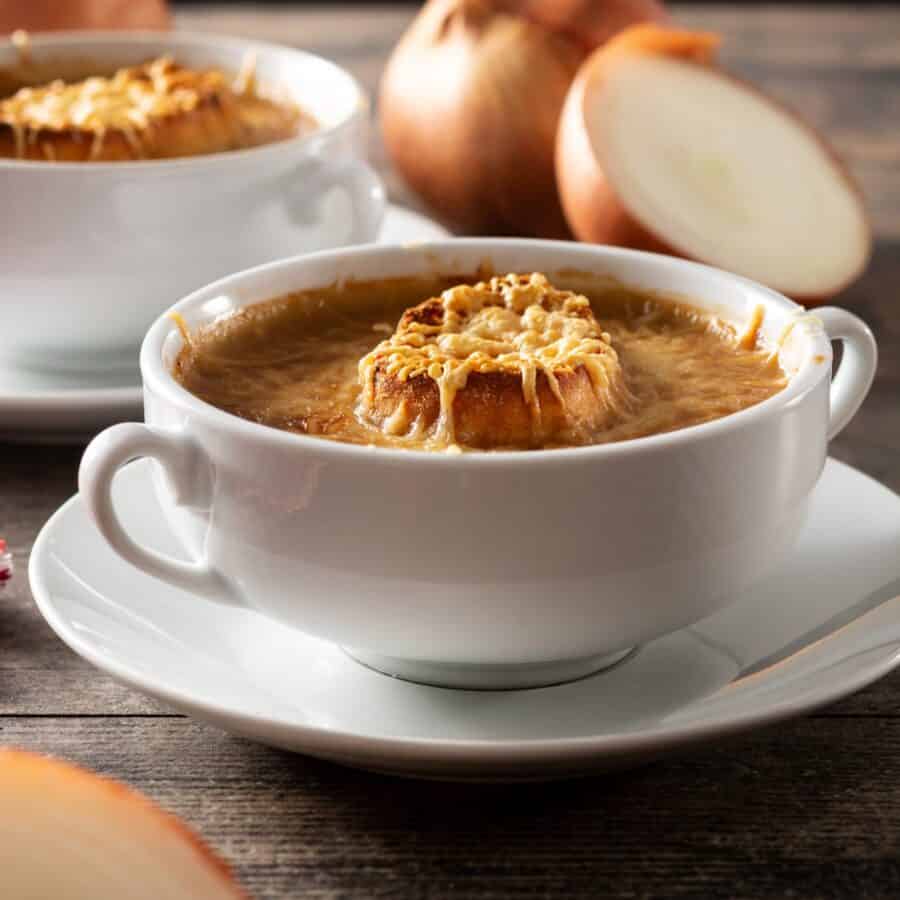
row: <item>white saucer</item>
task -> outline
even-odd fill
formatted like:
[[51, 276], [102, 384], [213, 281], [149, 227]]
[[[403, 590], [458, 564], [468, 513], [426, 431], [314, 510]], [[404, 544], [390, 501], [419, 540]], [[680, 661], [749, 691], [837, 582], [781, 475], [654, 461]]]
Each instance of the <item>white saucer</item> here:
[[421, 213], [399, 206], [389, 204], [377, 243], [391, 244], [441, 240], [450, 236], [449, 232], [437, 223]]
[[102, 428], [119, 421], [143, 419], [142, 387], [130, 373], [68, 373], [33, 371], [20, 368], [0, 358], [0, 442], [31, 443], [84, 443]]
[[[136, 358], [134, 373], [65, 373], [22, 369], [0, 358], [0, 442], [35, 443], [85, 443], [102, 428], [120, 421], [143, 419], [143, 402]], [[442, 239], [449, 233], [430, 219], [414, 211], [391, 205], [388, 209], [379, 239], [379, 243], [404, 243]]]
[[[36, 541], [29, 565], [32, 590], [42, 614], [65, 643], [93, 664], [139, 690], [224, 729], [266, 743], [367, 769], [423, 777], [503, 780], [556, 777], [634, 764], [677, 748], [798, 714], [864, 687], [900, 662], [900, 497], [846, 465], [830, 460], [814, 497], [808, 523], [789, 561], [725, 612], [645, 646], [607, 672], [561, 686], [520, 691], [482, 692], [428, 687], [384, 676], [354, 661], [336, 647], [291, 630], [252, 612], [221, 607], [167, 586], [131, 568], [108, 549], [93, 526], [79, 497], [72, 498], [49, 520]], [[125, 523], [138, 540], [167, 553], [178, 552], [151, 490], [148, 463], [136, 462], [119, 474], [114, 492]]]

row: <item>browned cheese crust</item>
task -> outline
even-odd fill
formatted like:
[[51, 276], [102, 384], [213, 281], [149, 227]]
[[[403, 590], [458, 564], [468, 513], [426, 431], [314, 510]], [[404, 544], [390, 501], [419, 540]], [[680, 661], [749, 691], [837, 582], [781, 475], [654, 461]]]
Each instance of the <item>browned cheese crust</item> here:
[[180, 67], [167, 57], [119, 71], [109, 78], [93, 78], [71, 84], [58, 81], [41, 87], [25, 88], [0, 103], [0, 157], [61, 162], [99, 162], [188, 157], [247, 148], [288, 138], [297, 133], [302, 117], [296, 106], [275, 102], [257, 95], [250, 84], [232, 85], [219, 70], [196, 71]]
[[390, 434], [478, 448], [538, 447], [587, 438], [590, 433], [615, 421], [629, 403], [629, 394], [615, 350], [595, 318], [586, 297], [555, 289], [542, 274], [510, 275], [475, 285], [460, 285], [405, 312], [395, 332], [359, 363], [362, 386], [359, 416]]

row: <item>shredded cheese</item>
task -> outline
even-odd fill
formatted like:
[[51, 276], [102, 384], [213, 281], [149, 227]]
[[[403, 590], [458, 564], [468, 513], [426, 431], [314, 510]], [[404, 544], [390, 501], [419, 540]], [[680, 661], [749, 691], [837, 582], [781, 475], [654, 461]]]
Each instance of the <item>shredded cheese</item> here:
[[[17, 156], [24, 156], [26, 143], [40, 132], [78, 131], [92, 137], [92, 159], [99, 155], [105, 135], [113, 131], [121, 132], [136, 152], [140, 154], [140, 135], [161, 119], [193, 111], [202, 103], [214, 97], [225, 98], [231, 91], [223, 72], [216, 69], [196, 71], [180, 67], [171, 57], [164, 56], [139, 66], [120, 69], [110, 77], [92, 77], [73, 83], [57, 80], [42, 86], [22, 88], [9, 98], [0, 101], [0, 124], [11, 127], [15, 136]], [[246, 60], [240, 79], [244, 90], [253, 83], [253, 58]]]
[[[454, 442], [453, 402], [473, 372], [513, 373], [521, 377], [523, 396], [536, 422], [541, 416], [536, 379], [541, 373], [564, 409], [566, 401], [559, 384], [559, 376], [584, 368], [598, 397], [607, 405], [627, 402], [627, 390], [621, 380], [621, 368], [610, 337], [595, 319], [587, 296], [555, 289], [543, 273], [524, 275], [510, 274], [473, 285], [459, 285], [405, 312], [395, 332], [359, 362], [359, 379], [362, 386], [360, 413], [363, 418], [372, 418], [378, 373], [403, 382], [423, 375], [436, 383], [440, 401], [440, 415], [435, 428], [435, 437], [449, 444]], [[397, 435], [403, 418], [402, 404], [382, 426]]]

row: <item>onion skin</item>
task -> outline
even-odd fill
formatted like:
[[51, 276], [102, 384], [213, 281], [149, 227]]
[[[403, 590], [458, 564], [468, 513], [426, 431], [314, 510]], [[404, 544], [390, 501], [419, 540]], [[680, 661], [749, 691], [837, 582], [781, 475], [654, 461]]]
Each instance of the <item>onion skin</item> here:
[[[566, 218], [576, 238], [583, 242], [614, 245], [692, 259], [691, 255], [655, 233], [649, 224], [638, 220], [625, 205], [608, 179], [591, 145], [584, 119], [585, 95], [602, 83], [605, 67], [615, 64], [617, 55], [623, 53], [660, 53], [685, 59], [700, 65], [715, 66], [714, 54], [720, 40], [715, 35], [672, 30], [649, 25], [631, 28], [619, 35], [585, 61], [566, 98], [557, 135], [556, 162], [557, 183]], [[761, 92], [752, 85], [717, 68], [718, 73], [763, 98], [809, 131], [825, 150], [833, 163], [836, 172], [855, 192], [864, 208], [861, 190], [843, 162], [823, 138], [791, 110]], [[823, 294], [790, 294], [792, 299], [807, 306], [820, 305], [841, 291], [861, 274], [869, 260], [866, 256], [857, 271], [840, 284]], [[872, 235], [867, 217], [866, 226]]]
[[408, 183], [447, 224], [461, 232], [571, 238], [559, 201], [554, 170], [554, 152], [559, 117], [569, 86], [594, 39], [576, 35], [576, 21], [591, 19], [595, 36], [603, 36], [636, 16], [665, 16], [657, 0], [566, 0], [561, 10], [537, 0], [429, 0], [398, 44], [383, 75], [379, 105], [382, 130], [388, 154]]

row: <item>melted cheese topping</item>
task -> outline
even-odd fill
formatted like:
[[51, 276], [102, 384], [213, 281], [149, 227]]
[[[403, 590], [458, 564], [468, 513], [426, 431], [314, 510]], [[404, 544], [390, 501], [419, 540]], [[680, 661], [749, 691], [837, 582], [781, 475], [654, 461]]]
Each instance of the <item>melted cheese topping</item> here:
[[[374, 404], [378, 372], [403, 382], [422, 375], [437, 383], [441, 413], [435, 428], [435, 439], [452, 444], [454, 440], [453, 403], [457, 393], [465, 388], [470, 373], [512, 373], [521, 377], [523, 395], [535, 421], [541, 416], [536, 387], [538, 374], [542, 374], [564, 409], [566, 403], [557, 378], [582, 368], [587, 372], [599, 401], [610, 407], [622, 407], [628, 403], [628, 393], [621, 380], [621, 368], [609, 334], [599, 326], [586, 296], [555, 289], [543, 273], [526, 275], [510, 274], [473, 285], [461, 285], [445, 290], [443, 294], [405, 312], [395, 332], [360, 361], [358, 371], [362, 391], [359, 414], [366, 419]], [[381, 426], [387, 433], [398, 434], [403, 427], [403, 403]], [[416, 433], [421, 423], [413, 423]]]
[[[43, 86], [22, 88], [16, 94], [0, 102], [0, 123], [10, 126], [14, 131], [18, 157], [25, 156], [25, 140], [42, 129], [57, 132], [75, 130], [95, 136], [92, 157], [98, 154], [104, 135], [110, 131], [121, 131], [137, 150], [139, 143], [139, 134], [160, 119], [193, 111], [204, 101], [214, 96], [224, 97], [232, 92], [223, 72], [216, 70], [196, 71], [180, 67], [169, 57], [161, 57], [143, 65], [119, 70], [111, 77], [92, 77], [73, 84], [58, 80]], [[252, 73], [242, 70], [240, 86], [245, 90], [252, 86]]]

